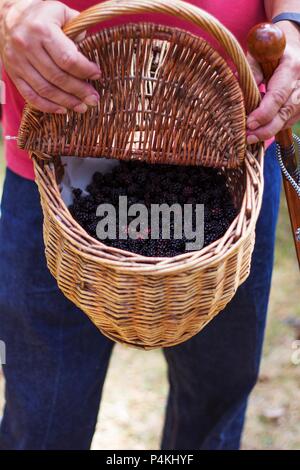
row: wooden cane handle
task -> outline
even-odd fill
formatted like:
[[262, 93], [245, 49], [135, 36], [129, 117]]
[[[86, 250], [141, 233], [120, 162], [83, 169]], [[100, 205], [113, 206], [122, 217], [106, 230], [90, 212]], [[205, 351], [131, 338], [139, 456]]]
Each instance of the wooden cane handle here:
[[[262, 69], [266, 83], [267, 84], [279, 64], [284, 52], [286, 45], [286, 39], [284, 33], [275, 25], [268, 23], [261, 23], [251, 29], [248, 36], [248, 50], [253, 57], [260, 65]], [[298, 231], [300, 227], [300, 200], [287, 178], [283, 178], [284, 186], [289, 212], [298, 262], [300, 268], [300, 242], [297, 236]], [[292, 149], [293, 140], [292, 129], [286, 129], [279, 132], [276, 136], [276, 140], [280, 145], [283, 150], [283, 158], [285, 165], [292, 175], [297, 167], [297, 162], [296, 155], [289, 152], [289, 158], [284, 157], [284, 149]]]
[[[286, 45], [286, 39], [282, 30], [273, 24], [267, 23], [260, 23], [251, 29], [248, 35], [248, 50], [253, 57], [261, 66], [266, 83], [269, 81], [279, 64], [284, 52]], [[292, 132], [291, 128], [278, 133], [275, 140], [280, 144], [282, 148], [289, 148], [293, 142]]]
[[248, 48], [250, 53], [253, 57], [261, 66], [266, 82], [270, 79], [278, 65], [283, 55], [286, 45], [286, 39], [284, 33], [275, 25], [268, 23], [260, 23], [251, 29], [248, 36]]

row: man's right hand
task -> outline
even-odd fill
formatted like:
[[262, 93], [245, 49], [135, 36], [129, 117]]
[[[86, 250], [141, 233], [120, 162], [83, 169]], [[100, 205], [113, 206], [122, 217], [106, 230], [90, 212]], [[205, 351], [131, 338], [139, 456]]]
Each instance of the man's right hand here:
[[52, 113], [65, 113], [67, 109], [72, 109], [77, 112], [86, 112], [87, 105], [94, 106], [98, 103], [99, 96], [95, 89], [85, 79], [95, 80], [101, 76], [99, 66], [90, 61], [81, 54], [74, 43], [62, 31], [62, 27], [70, 20], [78, 15], [78, 11], [69, 8], [61, 2], [55, 1], [23, 0], [0, 0], [0, 52], [4, 67], [24, 99], [34, 107], [42, 111]]

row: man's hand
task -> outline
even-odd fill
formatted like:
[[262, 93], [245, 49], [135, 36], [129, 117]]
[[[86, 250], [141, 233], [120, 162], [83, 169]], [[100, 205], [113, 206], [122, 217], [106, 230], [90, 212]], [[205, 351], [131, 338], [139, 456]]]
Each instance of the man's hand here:
[[5, 69], [21, 94], [32, 106], [45, 112], [56, 113], [65, 113], [67, 109], [72, 109], [78, 112], [86, 112], [87, 105], [94, 106], [98, 103], [99, 96], [95, 89], [84, 80], [89, 79], [95, 80], [100, 77], [100, 71], [98, 66], [83, 56], [72, 41], [66, 37], [62, 31], [63, 25], [79, 13], [57, 1], [19, 0], [0, 0], [1, 11], [0, 16], [0, 53]]
[[[291, 126], [300, 120], [300, 31], [298, 27], [289, 22], [284, 21], [276, 24], [286, 33], [287, 45], [282, 60], [268, 84], [267, 91], [258, 108], [252, 112], [247, 121], [247, 142], [251, 144], [266, 140], [272, 137], [283, 129]], [[251, 57], [249, 61], [258, 84], [262, 83], [263, 77], [258, 66]]]

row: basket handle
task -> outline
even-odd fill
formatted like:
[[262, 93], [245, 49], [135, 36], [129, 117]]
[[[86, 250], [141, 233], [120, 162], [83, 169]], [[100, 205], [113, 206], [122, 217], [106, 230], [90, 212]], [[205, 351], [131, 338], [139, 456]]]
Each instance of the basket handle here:
[[65, 25], [64, 32], [69, 38], [73, 39], [79, 34], [88, 28], [94, 25], [116, 17], [136, 13], [161, 13], [181, 18], [200, 27], [205, 31], [211, 34], [225, 49], [235, 65], [239, 75], [239, 81], [244, 95], [246, 111], [248, 115], [257, 107], [260, 101], [260, 94], [248, 62], [240, 45], [232, 33], [219, 22], [216, 18], [205, 11], [193, 5], [182, 0], [172, 0], [172, 2], [167, 2], [164, 0], [109, 0], [102, 3], [95, 5], [84, 11]]

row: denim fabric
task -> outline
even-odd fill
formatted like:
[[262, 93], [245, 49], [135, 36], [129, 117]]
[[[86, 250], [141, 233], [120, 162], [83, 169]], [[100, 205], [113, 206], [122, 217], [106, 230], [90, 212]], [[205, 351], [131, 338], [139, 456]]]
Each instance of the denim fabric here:
[[[0, 430], [0, 449], [88, 449], [94, 432], [102, 389], [113, 346], [93, 325], [88, 318], [61, 294], [46, 267], [42, 236], [42, 216], [37, 188], [33, 182], [22, 178], [8, 170], [5, 182], [0, 223], [0, 339], [6, 342], [7, 350], [4, 372], [6, 380], [6, 404]], [[265, 187], [262, 211], [257, 226], [257, 236], [250, 277], [239, 289], [231, 303], [199, 334], [185, 343], [164, 350], [168, 366], [170, 387], [162, 445], [162, 449], [239, 449], [248, 395], [256, 382], [261, 353], [272, 270], [275, 230], [280, 196], [280, 173], [275, 158], [274, 145], [267, 152], [265, 163]]]

